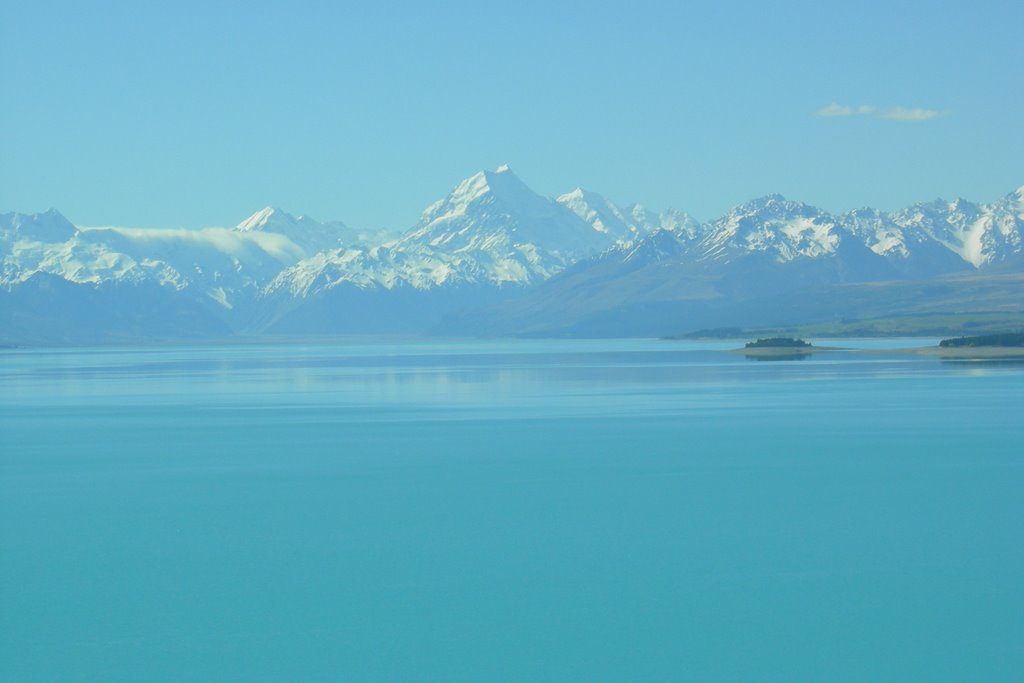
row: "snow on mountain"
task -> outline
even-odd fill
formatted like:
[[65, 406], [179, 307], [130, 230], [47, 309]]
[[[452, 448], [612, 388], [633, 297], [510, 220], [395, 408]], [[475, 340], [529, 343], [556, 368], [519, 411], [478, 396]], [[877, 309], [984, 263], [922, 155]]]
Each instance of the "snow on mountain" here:
[[[622, 306], [646, 301], [655, 305], [665, 297], [724, 300], [792, 286], [935, 277], [966, 269], [1015, 268], [1024, 256], [1024, 186], [991, 204], [937, 200], [890, 213], [868, 208], [837, 215], [773, 194], [741, 204], [718, 219], [702, 224], [681, 211], [652, 212], [639, 205], [619, 208], [598, 194], [578, 188], [555, 199], [539, 196], [505, 166], [493, 171], [482, 171], [460, 182], [448, 195], [427, 208], [414, 228], [397, 237], [353, 230], [341, 222], [324, 223], [269, 207], [257, 212], [235, 227], [194, 230], [74, 226], [55, 210], [34, 214], [0, 214], [0, 294], [16, 303], [19, 288], [36, 296], [79, 288], [75, 301], [132, 301], [133, 311], [144, 315], [151, 296], [179, 302], [199, 320], [250, 326], [299, 314], [313, 330], [316, 316], [340, 316], [342, 308], [357, 306], [369, 317], [411, 316], [422, 322], [453, 312], [472, 298], [477, 304], [510, 295], [571, 269], [547, 290], [555, 318], [567, 300]], [[93, 298], [80, 292], [112, 290], [115, 298]], [[346, 318], [346, 329], [358, 330], [359, 320]]]
[[389, 289], [406, 286], [421, 290], [456, 285], [520, 286], [546, 279], [571, 264], [614, 243], [618, 236], [584, 221], [562, 204], [534, 193], [505, 165], [494, 171], [481, 171], [459, 183], [446, 197], [427, 207], [417, 225], [400, 238], [382, 244], [336, 249], [309, 257], [282, 272], [267, 288], [268, 296], [282, 290], [305, 297], [346, 284], [365, 289], [379, 287]]
[[[841, 316], [852, 310], [862, 316], [884, 300], [887, 289], [865, 290], [846, 302], [829, 309], [826, 300], [811, 296], [823, 287], [864, 283], [880, 283], [945, 275], [970, 266], [920, 226], [901, 226], [892, 216], [868, 209], [839, 218], [805, 203], [790, 201], [779, 195], [770, 195], [739, 205], [720, 218], [688, 231], [655, 230], [630, 243], [622, 243], [538, 285], [516, 300], [453, 323], [495, 334], [532, 333], [623, 335], [641, 333], [662, 334], [673, 326], [735, 326], [761, 315], [765, 320], [800, 315], [802, 301], [814, 301], [805, 307], [808, 316]], [[906, 311], [949, 289], [939, 285], [934, 294], [923, 290], [920, 301], [903, 301]], [[999, 215], [1010, 215], [1012, 206]]]
[[284, 268], [300, 259], [307, 252], [283, 235], [272, 233], [241, 233], [221, 228], [208, 228], [200, 230], [95, 228], [81, 230], [80, 242], [122, 254], [145, 268], [160, 269], [161, 283], [208, 296], [227, 308], [233, 307], [239, 299], [252, 297]]
[[342, 245], [358, 244], [363, 243], [373, 236], [350, 228], [340, 221], [323, 223], [304, 215], [294, 216], [280, 209], [269, 206], [253, 214], [236, 226], [235, 231], [245, 233], [272, 233], [285, 236], [293, 243], [303, 248], [307, 256], [326, 250], [335, 249]]
[[677, 259], [689, 253], [697, 233], [680, 232], [669, 229], [658, 229], [632, 243], [622, 245], [616, 250], [609, 250], [605, 257], [613, 257], [618, 256], [623, 262], [637, 264], [649, 262], [659, 262]]
[[891, 218], [902, 231], [922, 231], [975, 267], [1000, 263], [1024, 250], [1024, 186], [998, 201], [987, 205], [980, 205], [961, 199], [949, 202], [940, 199], [927, 203], [918, 204], [894, 213]]
[[638, 226], [634, 221], [601, 195], [578, 188], [558, 197], [556, 201], [569, 209], [581, 219], [590, 225], [596, 232], [606, 235], [611, 239], [620, 242], [630, 242], [636, 239], [642, 232], [646, 232], [648, 228]]
[[703, 226], [702, 235], [695, 248], [700, 258], [728, 262], [743, 255], [754, 252], [765, 253], [781, 263], [800, 258], [814, 258], [835, 253], [843, 237], [834, 218], [822, 211], [806, 204], [787, 200], [780, 195], [773, 194], [741, 204], [722, 217]]
[[[634, 225], [646, 227], [646, 236], [622, 251], [627, 259], [635, 259], [646, 252], [661, 258], [684, 251], [698, 260], [730, 261], [755, 253], [766, 254], [781, 264], [801, 258], [816, 258], [836, 254], [844, 242], [860, 242], [908, 276], [923, 277], [1002, 262], [1024, 250], [1024, 191], [1024, 186], [995, 203], [981, 206], [961, 199], [951, 202], [938, 200], [890, 213], [868, 208], [837, 216], [800, 202], [790, 201], [779, 195], [770, 195], [741, 204], [716, 220], [700, 225], [682, 213], [676, 226], [667, 226], [666, 213], [660, 214], [662, 226], [681, 235], [679, 240], [650, 229], [651, 222], [633, 221]], [[581, 198], [570, 194], [578, 207]], [[614, 217], [627, 215], [620, 211]]]
[[691, 238], [695, 236], [700, 225], [685, 212], [672, 210], [656, 213], [636, 204], [624, 209], [617, 207], [601, 195], [581, 188], [576, 189], [557, 198], [557, 202], [567, 207], [583, 220], [590, 224], [595, 231], [607, 235], [619, 244], [631, 244], [641, 237], [657, 230], [668, 230]]
[[900, 258], [909, 258], [911, 246], [908, 241], [917, 242], [931, 240], [930, 236], [923, 230], [913, 228], [905, 229], [896, 224], [888, 214], [876, 209], [865, 208], [853, 210], [841, 217], [841, 221], [844, 227], [861, 238], [872, 251], [881, 256]]
[[339, 249], [321, 252], [302, 260], [283, 270], [265, 288], [264, 295], [269, 297], [284, 292], [293, 297], [305, 298], [346, 285], [364, 289], [385, 289], [410, 288], [423, 291], [461, 285], [480, 285], [494, 287], [523, 284], [536, 279], [538, 273], [547, 276], [561, 267], [563, 263], [546, 261], [544, 256], [526, 244], [508, 253], [485, 250], [474, 253], [452, 253], [426, 245], [393, 240], [382, 245]]
[[670, 209], [657, 213], [649, 210], [637, 203], [628, 208], [628, 213], [636, 225], [640, 226], [645, 232], [653, 232], [657, 229], [671, 231], [686, 240], [692, 240], [697, 237], [701, 229], [701, 224], [686, 212]]
[[838, 218], [840, 225], [863, 242], [871, 251], [885, 259], [904, 275], [911, 277], [928, 277], [963, 270], [972, 267], [960, 255], [935, 239], [921, 224], [912, 222], [899, 225], [890, 214], [872, 208], [864, 208], [848, 212]]
[[[515, 252], [545, 252], [563, 265], [581, 257], [596, 252], [614, 242], [614, 238], [586, 223], [566, 207], [553, 200], [534, 193], [506, 165], [493, 172], [482, 171], [461, 182], [446, 198], [428, 207], [415, 227], [402, 238], [401, 242], [427, 245], [451, 253], [475, 253], [486, 252], [494, 256], [508, 256], [521, 261]], [[544, 270], [538, 270], [537, 275], [545, 276]]]
[[43, 213], [29, 214], [10, 213], [0, 214], [0, 241], [9, 243], [18, 242], [53, 243], [63, 242], [71, 238], [76, 233], [76, 228], [62, 215], [54, 209], [50, 209]]
[[474, 283], [486, 279], [481, 266], [474, 261], [427, 248], [399, 248], [394, 241], [384, 245], [362, 248], [342, 248], [318, 253], [281, 271], [265, 289], [266, 296], [283, 292], [293, 297], [303, 298], [347, 284], [362, 289], [392, 289], [405, 286], [420, 290], [425, 290], [460, 283]]
[[3, 247], [0, 286], [13, 287], [41, 273], [59, 277], [71, 283], [97, 285], [108, 283], [136, 285], [151, 283], [177, 291], [186, 291], [194, 297], [209, 297], [225, 308], [231, 309], [239, 296], [252, 297], [285, 267], [301, 259], [307, 252], [283, 235], [269, 232], [239, 232], [221, 228], [198, 229], [75, 228], [58, 213], [52, 211], [32, 216], [10, 214], [0, 217], [0, 243]]

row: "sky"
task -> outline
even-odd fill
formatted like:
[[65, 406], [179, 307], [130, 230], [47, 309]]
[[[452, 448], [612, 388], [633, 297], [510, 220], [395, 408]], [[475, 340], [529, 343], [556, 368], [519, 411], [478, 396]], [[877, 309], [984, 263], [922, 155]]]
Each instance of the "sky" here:
[[0, 2], [0, 212], [58, 209], [77, 225], [176, 227], [233, 225], [265, 205], [365, 228], [411, 228], [425, 207], [475, 171], [507, 163], [534, 190], [552, 197], [582, 185], [619, 203], [682, 209], [707, 220], [752, 197], [777, 192], [835, 212], [863, 206], [891, 209], [939, 197], [993, 201], [1024, 183], [1024, 2], [530, 2], [167, 2]]

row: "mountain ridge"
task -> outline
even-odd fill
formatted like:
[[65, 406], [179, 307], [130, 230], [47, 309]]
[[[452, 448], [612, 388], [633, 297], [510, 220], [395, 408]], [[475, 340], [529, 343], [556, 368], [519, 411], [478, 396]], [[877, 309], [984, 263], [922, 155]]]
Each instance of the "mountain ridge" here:
[[[400, 235], [357, 231], [340, 221], [322, 222], [268, 205], [231, 227], [198, 230], [76, 227], [54, 209], [35, 214], [0, 213], [0, 320], [15, 338], [32, 317], [14, 315], [42, 294], [28, 295], [28, 282], [40, 275], [119, 294], [105, 305], [145, 306], [131, 289], [162, 292], [203, 312], [190, 320], [219, 317], [218, 330], [288, 333], [288, 321], [302, 318], [305, 333], [373, 332], [377, 329], [444, 332], [442, 320], [452, 321], [458, 332], [514, 334], [524, 329], [572, 328], [571, 320], [601, 315], [613, 319], [615, 310], [632, 307], [671, 308], [683, 300], [724, 309], [738, 302], [842, 283], [912, 281], [1020, 267], [1024, 221], [1024, 185], [989, 204], [937, 199], [888, 212], [866, 207], [837, 215], [775, 193], [746, 201], [717, 218], [700, 223], [678, 209], [655, 212], [636, 204], [620, 208], [597, 193], [578, 187], [555, 198], [538, 195], [506, 165], [492, 171], [480, 171], [457, 183], [447, 195], [426, 207], [417, 223]], [[66, 287], [43, 288], [53, 293], [54, 315], [59, 315]], [[506, 325], [493, 325], [493, 318], [514, 310]], [[625, 317], [620, 332], [633, 333]]]

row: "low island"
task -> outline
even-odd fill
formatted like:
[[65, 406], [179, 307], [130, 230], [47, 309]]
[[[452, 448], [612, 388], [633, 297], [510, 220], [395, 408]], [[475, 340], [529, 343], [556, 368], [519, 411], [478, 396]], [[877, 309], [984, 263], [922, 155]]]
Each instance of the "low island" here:
[[1024, 332], [1012, 332], [1006, 333], [950, 338], [941, 340], [937, 347], [921, 350], [930, 355], [936, 355], [946, 358], [978, 359], [985, 358], [1024, 358]]
[[967, 348], [988, 347], [1011, 348], [1024, 347], [1024, 333], [1006, 333], [1002, 334], [984, 335], [976, 336], [951, 338], [940, 341], [939, 346], [943, 348]]
[[770, 337], [766, 338], [759, 338], [755, 341], [746, 343], [744, 348], [736, 350], [751, 358], [781, 360], [803, 358], [821, 349], [814, 348], [810, 343], [798, 338], [784, 337]]
[[[1024, 360], [1024, 331], [997, 332], [973, 336], [952, 337], [943, 339], [933, 346], [910, 346], [903, 344], [888, 348], [880, 344], [865, 346], [859, 345], [852, 348], [835, 346], [816, 346], [798, 337], [780, 336], [757, 337], [755, 341], [746, 342], [743, 347], [724, 350], [725, 353], [738, 354], [757, 360], [800, 360], [822, 352], [842, 352], [860, 354], [904, 354], [937, 357], [942, 359], [959, 360], [1005, 359], [1016, 363]], [[721, 328], [732, 333], [733, 328]]]
[[801, 348], [811, 348], [811, 344], [801, 339], [785, 337], [773, 337], [769, 338], [759, 338], [755, 341], [746, 343], [745, 348], [749, 349], [764, 348], [782, 348], [786, 349]]

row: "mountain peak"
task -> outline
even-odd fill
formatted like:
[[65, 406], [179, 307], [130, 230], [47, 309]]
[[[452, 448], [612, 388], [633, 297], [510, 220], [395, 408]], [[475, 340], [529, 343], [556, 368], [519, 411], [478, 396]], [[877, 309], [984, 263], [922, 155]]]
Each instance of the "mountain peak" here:
[[781, 216], [793, 214], [808, 215], [820, 213], [818, 209], [802, 202], [789, 200], [779, 193], [772, 193], [743, 203], [733, 209], [729, 215], [758, 215]]
[[787, 203], [788, 201], [785, 196], [779, 193], [769, 193], [753, 200], [749, 203], [755, 204], [766, 205], [776, 203]]
[[572, 190], [557, 197], [556, 201], [562, 204], [569, 204], [582, 202], [590, 204], [596, 204], [610, 206], [608, 200], [601, 195], [595, 192], [587, 190], [578, 186]]
[[43, 212], [32, 214], [21, 214], [16, 212], [5, 214], [0, 214], [0, 240], [6, 235], [17, 235], [22, 238], [48, 243], [57, 243], [64, 242], [69, 239], [77, 232], [77, 228], [72, 224], [56, 209], [51, 208]]
[[268, 230], [268, 224], [284, 222], [290, 224], [295, 223], [295, 217], [280, 209], [272, 206], [267, 206], [253, 214], [238, 224], [235, 229], [237, 231], [246, 232]]
[[337, 247], [341, 242], [348, 243], [360, 241], [359, 234], [338, 221], [322, 223], [306, 215], [295, 216], [273, 206], [267, 206], [240, 223], [235, 228], [235, 232], [256, 233], [271, 233], [285, 236], [293, 243], [309, 253]]
[[[490, 252], [504, 260], [508, 254], [532, 254], [530, 268], [539, 268], [539, 263], [548, 256], [537, 256], [536, 249], [548, 252], [562, 265], [569, 256], [590, 253], [607, 245], [609, 240], [563, 204], [534, 192], [504, 164], [495, 171], [480, 171], [462, 181], [443, 199], [430, 205], [423, 213], [419, 223], [403, 238], [406, 242], [426, 245], [432, 248], [444, 247], [454, 251]], [[546, 272], [553, 272], [545, 265]]]
[[494, 171], [482, 170], [463, 180], [453, 189], [445, 200], [429, 207], [424, 216], [436, 210], [443, 210], [443, 212], [461, 211], [470, 204], [488, 195], [501, 196], [518, 200], [525, 196], [535, 196], [534, 192], [519, 179], [506, 163]]

